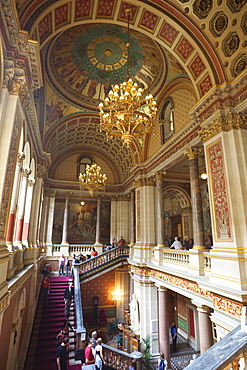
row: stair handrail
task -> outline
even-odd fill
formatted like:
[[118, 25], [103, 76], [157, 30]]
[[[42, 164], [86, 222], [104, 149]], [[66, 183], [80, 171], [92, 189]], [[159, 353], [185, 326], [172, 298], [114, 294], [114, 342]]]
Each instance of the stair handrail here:
[[80, 262], [75, 265], [79, 265], [79, 269], [80, 273], [94, 269], [96, 267], [100, 266], [105, 263], [115, 259], [121, 256], [126, 256], [126, 258], [128, 257], [129, 253], [129, 245], [120, 247], [118, 246], [104, 252], [100, 254], [85, 261]]
[[86, 344], [86, 329], [84, 326], [82, 308], [81, 296], [80, 281], [78, 264], [75, 264], [75, 267], [73, 272], [74, 276], [74, 300], [75, 304], [76, 322], [76, 352], [82, 351], [84, 357], [84, 352]]
[[137, 370], [141, 370], [142, 368], [142, 353], [138, 351], [135, 351], [131, 353], [130, 354], [126, 352], [102, 343], [103, 351], [103, 356], [106, 363], [106, 366], [111, 368], [114, 369], [127, 369], [132, 366], [131, 365], [135, 364], [135, 369]]

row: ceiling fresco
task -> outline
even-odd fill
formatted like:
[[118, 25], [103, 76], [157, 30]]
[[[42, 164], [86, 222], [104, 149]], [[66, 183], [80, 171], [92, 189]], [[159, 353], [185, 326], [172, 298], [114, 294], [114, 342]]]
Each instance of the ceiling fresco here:
[[[51, 42], [46, 54], [46, 69], [49, 80], [53, 87], [67, 100], [81, 108], [97, 111], [99, 102], [106, 97], [113, 85], [118, 84], [126, 80], [128, 72], [127, 28], [119, 26], [107, 24], [87, 24], [73, 27], [63, 32]], [[137, 31], [132, 30], [130, 34], [129, 63], [129, 70], [131, 78], [142, 88], [145, 90], [145, 95], [151, 92], [155, 95], [165, 83], [167, 76], [167, 66], [164, 54], [156, 42]]]

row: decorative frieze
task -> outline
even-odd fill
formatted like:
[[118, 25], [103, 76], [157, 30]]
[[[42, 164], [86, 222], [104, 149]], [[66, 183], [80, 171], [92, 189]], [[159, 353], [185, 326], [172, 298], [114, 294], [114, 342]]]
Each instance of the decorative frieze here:
[[223, 131], [229, 131], [233, 129], [247, 129], [247, 114], [245, 113], [234, 113], [230, 112], [227, 116], [224, 116], [220, 114], [218, 118], [212, 122], [210, 123], [205, 127], [201, 129], [198, 133], [201, 138], [202, 142], [206, 142], [207, 141], [219, 133]]
[[159, 279], [164, 282], [175, 287], [179, 287], [185, 291], [185, 296], [187, 296], [186, 292], [191, 292], [201, 297], [208, 299], [213, 307], [213, 308], [221, 311], [227, 314], [240, 317], [242, 310], [242, 304], [231, 300], [224, 297], [219, 296], [205, 289], [199, 287], [197, 283], [187, 280], [181, 278], [176, 276], [170, 275], [166, 273], [152, 269], [146, 268], [136, 267], [132, 266], [132, 272], [143, 277], [143, 276], [147, 276], [152, 277]]

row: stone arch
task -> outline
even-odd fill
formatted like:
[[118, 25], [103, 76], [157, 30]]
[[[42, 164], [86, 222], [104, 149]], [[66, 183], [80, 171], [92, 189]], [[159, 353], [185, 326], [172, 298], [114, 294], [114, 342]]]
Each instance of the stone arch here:
[[182, 188], [178, 186], [171, 186], [173, 185], [165, 187], [164, 192], [164, 197], [165, 225], [165, 235], [171, 237], [179, 236], [181, 237], [188, 236], [192, 237], [193, 233], [192, 227], [191, 210], [191, 200], [189, 194]]

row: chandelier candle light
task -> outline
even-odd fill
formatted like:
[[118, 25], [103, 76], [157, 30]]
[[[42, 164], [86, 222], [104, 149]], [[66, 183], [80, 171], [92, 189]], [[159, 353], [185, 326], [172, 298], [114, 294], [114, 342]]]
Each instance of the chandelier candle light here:
[[91, 164], [93, 165], [86, 165], [86, 169], [84, 174], [80, 173], [79, 177], [80, 189], [81, 190], [87, 189], [92, 197], [94, 196], [95, 191], [102, 190], [104, 191], [107, 178], [105, 174], [100, 174], [101, 168], [95, 163]]
[[[119, 85], [115, 85], [103, 102], [99, 103], [100, 117], [100, 130], [105, 131], [108, 139], [114, 136], [120, 137], [128, 147], [134, 138], [141, 138], [150, 131], [157, 115], [157, 111], [156, 102], [151, 94], [146, 96], [145, 100], [145, 104], [142, 105], [142, 95], [144, 91], [135, 84], [130, 77], [128, 80]], [[128, 22], [128, 42], [126, 45], [128, 50], [127, 79], [130, 75], [129, 74], [129, 24], [130, 10], [127, 8]]]

